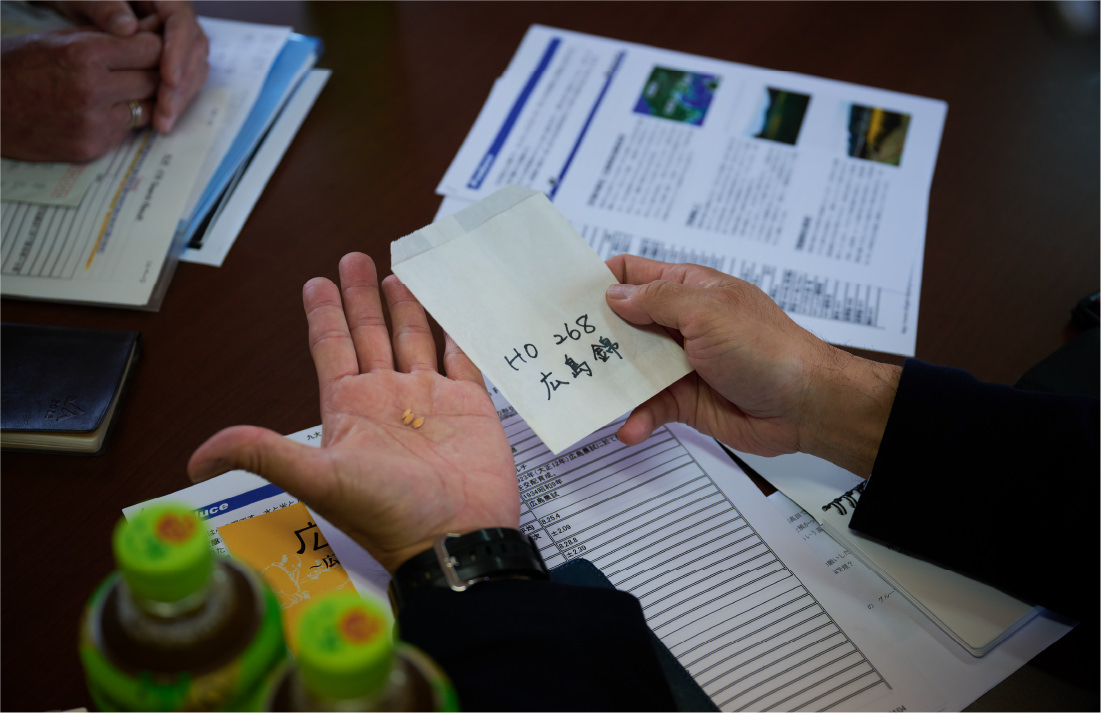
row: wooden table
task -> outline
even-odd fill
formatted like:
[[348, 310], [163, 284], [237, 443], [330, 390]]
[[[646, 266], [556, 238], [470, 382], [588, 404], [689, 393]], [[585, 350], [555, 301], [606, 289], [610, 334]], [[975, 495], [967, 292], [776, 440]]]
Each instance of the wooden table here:
[[[1072, 304], [1099, 285], [1098, 40], [1071, 40], [1049, 25], [1037, 4], [777, 3], [225, 3], [199, 4], [201, 14], [289, 25], [326, 43], [320, 65], [334, 72], [221, 268], [181, 263], [159, 313], [3, 300], [3, 321], [141, 330], [145, 349], [108, 449], [102, 457], [2, 454], [3, 710], [62, 709], [89, 704], [76, 652], [77, 624], [85, 598], [112, 568], [108, 536], [123, 507], [186, 487], [185, 463], [198, 444], [223, 426], [250, 422], [288, 433], [319, 424], [316, 381], [307, 348], [300, 296], [301, 285], [316, 274], [335, 278], [337, 262], [346, 251], [363, 250], [388, 266], [388, 242], [431, 222], [440, 201], [434, 189], [529, 24], [540, 23], [775, 69], [782, 69], [946, 100], [949, 110], [931, 195], [916, 356], [969, 370], [985, 380], [1009, 383], [1077, 333], [1069, 320]], [[1029, 665], [1035, 677], [1016, 684], [1034, 690], [1039, 699], [1016, 699], [1015, 675], [976, 705], [994, 708], [1097, 708], [1097, 632], [1081, 643], [1073, 633]]]

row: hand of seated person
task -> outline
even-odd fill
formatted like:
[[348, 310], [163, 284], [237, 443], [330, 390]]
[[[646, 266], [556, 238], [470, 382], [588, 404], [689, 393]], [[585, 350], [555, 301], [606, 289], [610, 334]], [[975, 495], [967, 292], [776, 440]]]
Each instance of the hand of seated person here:
[[163, 44], [159, 34], [140, 32], [127, 37], [118, 37], [90, 29], [68, 29], [44, 33], [5, 38], [2, 44], [2, 76], [0, 80], [1, 144], [4, 157], [32, 161], [86, 161], [102, 155], [122, 141], [132, 128], [130, 101], [142, 102], [145, 118], [150, 116], [158, 81], [157, 68]]
[[257, 473], [298, 497], [354, 539], [391, 573], [409, 557], [431, 547], [434, 537], [447, 532], [462, 533], [486, 527], [518, 527], [519, 497], [512, 452], [478, 369], [448, 338], [444, 353], [445, 377], [437, 370], [436, 349], [425, 312], [406, 287], [391, 275], [382, 284], [393, 326], [392, 338], [385, 324], [374, 263], [365, 255], [352, 253], [340, 261], [340, 290], [328, 279], [315, 278], [304, 285], [303, 298], [309, 329], [309, 346], [319, 378], [323, 432], [321, 448], [296, 443], [264, 428], [240, 426], [224, 429], [198, 448], [189, 462], [189, 474], [196, 482], [238, 467]]
[[627, 444], [639, 444], [659, 426], [672, 421], [685, 423], [739, 450], [766, 456], [802, 451], [817, 455], [865, 476], [870, 474], [897, 387], [899, 368], [873, 362], [828, 345], [797, 324], [762, 290], [733, 276], [699, 265], [665, 263], [621, 254], [607, 263], [622, 284], [608, 288], [608, 305], [625, 320], [638, 324], [657, 323], [671, 330], [682, 343], [694, 371], [634, 410], [617, 434]]
[[168, 132], [206, 80], [209, 44], [189, 2], [54, 2], [55, 8], [87, 27], [8, 38], [3, 41], [2, 80], [2, 152], [5, 157], [35, 161], [87, 161], [107, 153], [125, 138], [129, 131], [152, 123], [159, 132]]
[[159, 132], [168, 133], [204, 82], [208, 73], [209, 41], [199, 24], [191, 2], [175, 0], [141, 0], [133, 2], [124, 2], [117, 0], [76, 1], [56, 2], [57, 8], [77, 21], [89, 23], [102, 30], [122, 37], [143, 29], [160, 30], [164, 39], [164, 48], [159, 68], [161, 82], [158, 89], [153, 117], [153, 125]]

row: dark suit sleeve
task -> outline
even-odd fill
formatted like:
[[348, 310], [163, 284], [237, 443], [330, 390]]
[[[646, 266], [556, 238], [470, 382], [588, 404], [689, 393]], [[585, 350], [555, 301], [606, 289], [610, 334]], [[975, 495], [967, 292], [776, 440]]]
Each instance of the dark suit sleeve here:
[[550, 581], [503, 580], [479, 583], [460, 593], [441, 589], [425, 591], [407, 604], [398, 615], [398, 636], [429, 654], [451, 678], [463, 710], [675, 710], [675, 704], [638, 602], [632, 595], [611, 589], [566, 585]]
[[1018, 597], [1072, 617], [1095, 616], [1098, 599], [1098, 520], [1099, 434], [1098, 398], [1032, 392], [980, 382], [961, 370], [934, 366], [907, 359], [872, 474], [851, 520], [852, 528], [897, 548], [985, 581]]

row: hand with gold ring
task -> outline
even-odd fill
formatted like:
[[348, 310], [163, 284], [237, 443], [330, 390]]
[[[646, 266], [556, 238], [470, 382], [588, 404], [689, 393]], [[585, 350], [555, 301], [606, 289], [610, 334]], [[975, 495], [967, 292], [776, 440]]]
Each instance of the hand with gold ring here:
[[130, 130], [140, 128], [146, 125], [146, 112], [141, 101], [131, 100], [128, 104], [130, 115], [128, 126]]
[[431, 547], [434, 537], [447, 532], [466, 532], [487, 527], [518, 527], [520, 506], [515, 467], [510, 447], [478, 369], [450, 339], [446, 340], [443, 358], [446, 376], [438, 371], [436, 346], [425, 312], [408, 289], [393, 275], [382, 282], [394, 333], [387, 331], [375, 266], [368, 256], [354, 252], [340, 260], [340, 289], [326, 278], [315, 278], [304, 285], [303, 300], [309, 328], [309, 345], [319, 380], [323, 434], [320, 448], [294, 442], [268, 429], [238, 425], [217, 433], [194, 452], [187, 469], [195, 482], [238, 467], [257, 473], [301, 499], [355, 540], [391, 572], [410, 557]]
[[209, 43], [189, 2], [123, 2], [105, 0], [94, 2], [58, 2], [49, 4], [86, 26], [3, 39], [0, 87], [0, 155], [28, 161], [86, 161], [103, 155], [124, 139], [131, 129], [152, 125], [160, 132], [169, 132], [207, 78]]
[[151, 108], [160, 83], [158, 68], [164, 44], [160, 35], [144, 30], [123, 38], [99, 31], [80, 28], [3, 38], [0, 68], [0, 152], [5, 157], [31, 161], [84, 161], [100, 157], [120, 143], [134, 127], [149, 125]]
[[159, 132], [168, 133], [205, 81], [209, 70], [208, 63], [209, 41], [198, 22], [198, 18], [190, 2], [170, 0], [144, 0], [133, 2], [125, 2], [118, 0], [79, 0], [52, 3], [56, 9], [78, 22], [92, 25], [106, 32], [122, 37], [142, 31], [159, 31], [165, 41], [159, 65], [160, 82], [152, 110], [145, 112]]

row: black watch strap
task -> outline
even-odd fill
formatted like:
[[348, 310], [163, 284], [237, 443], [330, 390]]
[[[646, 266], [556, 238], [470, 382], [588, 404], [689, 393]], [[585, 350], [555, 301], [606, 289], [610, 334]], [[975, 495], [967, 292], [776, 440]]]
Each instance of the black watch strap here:
[[405, 562], [395, 571], [388, 588], [394, 610], [398, 611], [419, 592], [432, 588], [443, 588], [461, 592], [477, 582], [507, 578], [550, 579], [549, 574], [536, 545], [528, 536], [515, 529], [503, 528], [488, 528], [461, 535], [450, 533], [437, 537], [432, 548], [417, 555]]

